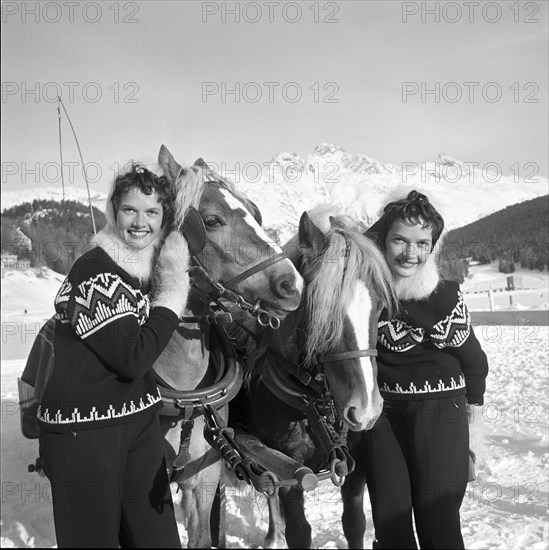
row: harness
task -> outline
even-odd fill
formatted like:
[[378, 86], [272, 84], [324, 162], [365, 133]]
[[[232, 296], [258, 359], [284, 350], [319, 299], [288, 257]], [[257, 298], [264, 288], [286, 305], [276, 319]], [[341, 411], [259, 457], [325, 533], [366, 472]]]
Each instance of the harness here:
[[[348, 429], [335, 408], [333, 398], [326, 384], [324, 372], [324, 364], [347, 360], [354, 358], [377, 356], [377, 350], [372, 348], [329, 354], [318, 356], [312, 366], [312, 371], [306, 371], [299, 365], [289, 360], [268, 344], [264, 349], [264, 354], [260, 360], [264, 363], [263, 375], [261, 381], [276, 397], [290, 407], [301, 412], [308, 422], [310, 433], [317, 439], [324, 456], [324, 461], [329, 467], [315, 473], [318, 480], [330, 479], [334, 485], [340, 486], [345, 482], [345, 477], [354, 471], [355, 463], [348, 450], [346, 442]], [[279, 487], [295, 485], [295, 479], [273, 481], [275, 495]], [[258, 343], [258, 336], [241, 324], [236, 323]], [[264, 364], [269, 354], [275, 361]]]
[[[164, 404], [161, 414], [182, 421], [178, 454], [173, 462], [174, 470], [181, 470], [188, 461], [190, 438], [195, 419], [201, 415], [205, 416], [209, 434], [219, 427], [213, 413], [221, 408], [234, 398], [242, 386], [243, 373], [233, 342], [219, 323], [224, 316], [227, 322], [232, 322], [232, 316], [221, 302], [222, 298], [237, 305], [241, 309], [257, 319], [260, 324], [276, 329], [280, 327], [280, 320], [274, 315], [260, 307], [260, 300], [255, 305], [246, 301], [234, 288], [239, 283], [253, 275], [286, 258], [286, 254], [280, 253], [246, 270], [223, 285], [214, 279], [197, 256], [204, 249], [206, 242], [206, 230], [201, 216], [195, 208], [190, 207], [186, 214], [182, 229], [183, 234], [187, 241], [192, 260], [191, 274], [199, 274], [213, 289], [209, 292], [204, 292], [193, 283], [193, 290], [204, 294], [209, 304], [209, 313], [203, 316], [189, 316], [180, 318], [179, 327], [191, 323], [206, 323], [212, 327], [211, 338], [210, 360], [217, 370], [214, 383], [208, 387], [191, 390], [179, 390], [174, 388], [152, 369]], [[222, 312], [214, 311], [211, 305], [214, 301]]]
[[[307, 419], [311, 435], [317, 439], [324, 454], [324, 461], [329, 467], [315, 474], [318, 480], [330, 479], [334, 485], [340, 486], [344, 483], [345, 477], [354, 470], [355, 463], [348, 450], [346, 443], [348, 428], [334, 406], [334, 402], [326, 383], [323, 365], [356, 358], [377, 356], [377, 349], [371, 348], [328, 354], [317, 356], [310, 372], [302, 368], [303, 362], [295, 364], [277, 351], [256, 334], [240, 323], [235, 323], [252, 338], [263, 351], [263, 355], [259, 360], [264, 366], [261, 382], [280, 400], [290, 407], [301, 412], [304, 419]], [[277, 494], [280, 486], [296, 486], [296, 479], [279, 479], [270, 472], [271, 484], [267, 492], [268, 496]], [[344, 231], [333, 229], [344, 237], [346, 245], [343, 275], [345, 275], [350, 251], [350, 243]], [[275, 360], [266, 363], [267, 355]], [[253, 481], [253, 471], [248, 476]]]

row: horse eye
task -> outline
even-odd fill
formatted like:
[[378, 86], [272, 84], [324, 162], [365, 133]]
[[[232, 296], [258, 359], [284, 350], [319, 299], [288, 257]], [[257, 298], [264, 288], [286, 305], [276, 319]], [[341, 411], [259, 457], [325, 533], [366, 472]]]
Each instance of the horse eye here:
[[222, 225], [222, 221], [216, 216], [210, 215], [211, 216], [206, 216], [204, 219], [204, 224], [209, 227], [217, 227]]

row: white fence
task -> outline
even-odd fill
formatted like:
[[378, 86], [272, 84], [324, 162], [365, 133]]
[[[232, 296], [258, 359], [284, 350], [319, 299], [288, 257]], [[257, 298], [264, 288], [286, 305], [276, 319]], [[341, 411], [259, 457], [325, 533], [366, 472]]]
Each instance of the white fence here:
[[518, 289], [514, 290], [498, 289], [489, 289], [481, 291], [471, 292], [465, 292], [464, 297], [465, 303], [471, 311], [490, 311], [510, 309], [547, 309], [548, 305], [548, 289], [539, 288], [535, 289]]

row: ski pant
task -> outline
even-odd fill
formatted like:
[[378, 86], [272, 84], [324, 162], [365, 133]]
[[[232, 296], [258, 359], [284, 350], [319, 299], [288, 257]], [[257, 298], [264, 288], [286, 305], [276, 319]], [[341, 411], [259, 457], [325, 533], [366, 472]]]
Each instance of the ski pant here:
[[122, 547], [181, 548], [167, 473], [163, 442], [157, 413], [136, 415], [135, 419], [119, 425], [61, 433], [40, 432], [40, 453], [45, 473], [51, 482], [55, 528], [58, 547], [93, 548]]
[[469, 431], [464, 395], [438, 399], [418, 400], [386, 400], [382, 414], [372, 429], [366, 433], [364, 440], [366, 459], [366, 476], [372, 509], [376, 540], [374, 548], [417, 549], [412, 520], [413, 515], [420, 548], [425, 549], [463, 549], [464, 545], [460, 527], [459, 510], [465, 493], [468, 480], [468, 467]]

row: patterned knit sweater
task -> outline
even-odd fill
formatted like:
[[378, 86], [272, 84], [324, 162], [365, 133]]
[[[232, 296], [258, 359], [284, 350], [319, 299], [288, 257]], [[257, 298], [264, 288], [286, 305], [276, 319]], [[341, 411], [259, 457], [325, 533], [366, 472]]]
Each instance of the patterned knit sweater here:
[[152, 365], [167, 344], [178, 323], [177, 315], [168, 308], [158, 307], [150, 311], [149, 298], [140, 291], [138, 281], [116, 264], [102, 248], [96, 247], [77, 260], [55, 298], [56, 322], [54, 343], [55, 365], [43, 393], [37, 419], [41, 430], [61, 432], [115, 425], [130, 421], [138, 415], [150, 413], [162, 407], [161, 398], [151, 370]]
[[400, 302], [400, 311], [397, 318], [389, 320], [385, 311], [381, 315], [378, 325], [378, 380], [381, 394], [386, 399], [426, 399], [465, 394], [469, 403], [482, 405], [488, 366], [486, 356], [474, 334], [470, 321], [470, 317], [457, 283], [441, 280], [436, 288], [427, 298], [419, 300], [404, 300]]

